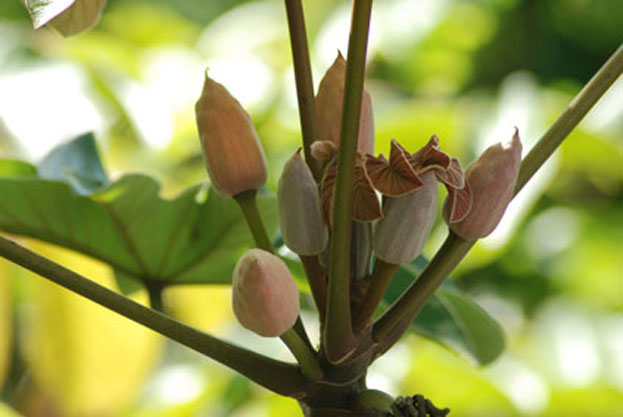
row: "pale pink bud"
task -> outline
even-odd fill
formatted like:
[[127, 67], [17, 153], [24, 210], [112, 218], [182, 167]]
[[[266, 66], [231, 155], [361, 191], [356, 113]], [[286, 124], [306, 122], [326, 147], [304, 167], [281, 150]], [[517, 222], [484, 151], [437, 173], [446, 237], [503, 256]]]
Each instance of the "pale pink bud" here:
[[299, 149], [286, 163], [278, 184], [278, 198], [279, 220], [284, 242], [291, 250], [300, 255], [309, 256], [321, 254], [328, 242], [328, 229], [323, 217], [318, 187], [309, 168], [301, 156]]
[[[462, 221], [450, 224], [451, 229], [462, 238], [470, 240], [484, 237], [490, 234], [496, 227], [500, 221], [513, 195], [521, 161], [522, 146], [517, 130], [510, 142], [497, 144], [487, 148], [483, 154], [466, 169], [465, 179], [471, 188], [472, 198], [472, 206], [468, 214]], [[444, 216], [447, 222], [447, 203], [444, 207]]]
[[202, 94], [195, 107], [198, 128], [207, 170], [213, 185], [221, 194], [231, 196], [250, 190], [257, 190], [265, 183], [267, 175], [266, 159], [255, 129], [249, 116], [236, 99], [220, 84], [206, 76]]
[[295, 324], [299, 313], [299, 293], [293, 278], [284, 262], [276, 256], [266, 251], [259, 249], [251, 249], [246, 252], [238, 262], [233, 272], [232, 293], [233, 310], [242, 326], [264, 337], [276, 337], [281, 335]]
[[[316, 112], [317, 140], [330, 140], [337, 145], [339, 144], [342, 118], [343, 103], [346, 67], [346, 60], [345, 60], [340, 53], [321, 81], [315, 100]], [[361, 106], [361, 110], [357, 151], [363, 153], [374, 154], [374, 125], [371, 95], [364, 89]]]
[[409, 262], [419, 255], [431, 231], [437, 213], [437, 180], [433, 171], [427, 171], [420, 176], [422, 183], [420, 187], [409, 193], [395, 198], [388, 198], [384, 206], [385, 215], [378, 223], [374, 235], [373, 248], [378, 258], [388, 263], [395, 264], [401, 264]]

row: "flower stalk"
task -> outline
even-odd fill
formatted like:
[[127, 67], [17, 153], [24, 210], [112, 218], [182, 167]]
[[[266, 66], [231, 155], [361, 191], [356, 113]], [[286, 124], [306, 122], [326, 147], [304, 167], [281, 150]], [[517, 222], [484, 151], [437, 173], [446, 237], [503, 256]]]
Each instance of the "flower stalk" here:
[[[476, 240], [463, 240], [451, 232], [443, 245], [420, 276], [388, 309], [373, 325], [373, 337], [379, 348], [379, 352], [384, 352], [396, 342], [435, 291], [475, 244]], [[623, 72], [623, 43], [571, 102], [559, 117], [522, 161], [514, 193], [516, 195], [563, 141], [614, 82]]]

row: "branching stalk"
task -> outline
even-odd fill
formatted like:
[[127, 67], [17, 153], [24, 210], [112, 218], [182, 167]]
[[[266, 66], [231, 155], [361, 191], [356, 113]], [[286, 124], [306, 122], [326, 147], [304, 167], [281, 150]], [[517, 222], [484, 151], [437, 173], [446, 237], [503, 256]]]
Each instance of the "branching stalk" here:
[[327, 308], [323, 342], [328, 360], [334, 363], [341, 361], [354, 349], [354, 338], [351, 320], [349, 267], [351, 214], [354, 168], [358, 136], [363, 88], [366, 55], [372, 4], [372, 0], [353, 0], [352, 20], [348, 51], [342, 121], [337, 161], [337, 173], [333, 204], [333, 228], [330, 258]]
[[156, 311], [146, 307], [126, 297], [108, 289], [52, 261], [25, 248], [12, 241], [0, 236], [0, 256], [92, 301], [209, 357], [227, 366], [268, 389], [285, 396], [300, 397], [305, 390], [306, 380], [302, 375], [298, 366], [268, 358], [256, 353], [234, 345], [207, 334]]
[[365, 293], [362, 301], [355, 313], [353, 319], [353, 324], [356, 331], [363, 329], [368, 324], [371, 317], [381, 300], [385, 291], [396, 273], [400, 265], [385, 262], [378, 258], [376, 258], [373, 272], [369, 279], [369, 285]]
[[[417, 280], [390, 307], [373, 326], [373, 338], [380, 346], [382, 352], [390, 348], [399, 338], [442, 282], [474, 245], [475, 241], [466, 241], [451, 233], [443, 245]], [[515, 191], [516, 195], [588, 112], [597, 101], [623, 72], [623, 43], [571, 102], [559, 117], [522, 161]]]

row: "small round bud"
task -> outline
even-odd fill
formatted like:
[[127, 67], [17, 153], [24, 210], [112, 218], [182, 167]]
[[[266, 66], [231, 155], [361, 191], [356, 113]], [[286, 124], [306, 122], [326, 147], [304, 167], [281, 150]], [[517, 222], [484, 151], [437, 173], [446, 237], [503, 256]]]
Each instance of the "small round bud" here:
[[[331, 140], [334, 144], [339, 145], [342, 118], [346, 68], [346, 61], [340, 53], [321, 81], [315, 98], [317, 135], [317, 140]], [[374, 150], [374, 124], [371, 96], [365, 89], [362, 98], [358, 142], [357, 150], [362, 153], [372, 154]]]
[[295, 324], [299, 313], [299, 292], [293, 278], [284, 262], [276, 256], [266, 251], [259, 249], [251, 249], [244, 254], [234, 269], [232, 287], [232, 300], [234, 313], [242, 326], [264, 337], [276, 337], [281, 335]]
[[395, 264], [401, 264], [409, 262], [419, 255], [430, 233], [436, 216], [437, 206], [437, 180], [434, 173], [430, 171], [421, 175], [422, 185], [414, 191], [396, 198], [389, 198], [384, 206], [385, 216], [378, 222], [374, 236], [374, 250], [378, 258], [388, 263]]
[[299, 150], [286, 162], [278, 184], [278, 197], [279, 220], [284, 242], [291, 250], [300, 255], [309, 256], [321, 254], [328, 242], [328, 229], [323, 219], [318, 187], [309, 168], [301, 156]]
[[[450, 228], [460, 237], [470, 240], [485, 237], [491, 233], [499, 223], [513, 195], [521, 161], [522, 146], [517, 130], [510, 142], [497, 144], [487, 148], [483, 154], [466, 169], [465, 179], [471, 188], [472, 198], [472, 206], [466, 217], [461, 221], [449, 224]], [[447, 199], [444, 208], [444, 217], [447, 221], [448, 214]]]
[[255, 129], [249, 116], [236, 99], [220, 84], [206, 76], [202, 94], [195, 107], [198, 128], [207, 170], [215, 189], [224, 195], [233, 196], [242, 192], [259, 189], [266, 181], [267, 173], [266, 160]]

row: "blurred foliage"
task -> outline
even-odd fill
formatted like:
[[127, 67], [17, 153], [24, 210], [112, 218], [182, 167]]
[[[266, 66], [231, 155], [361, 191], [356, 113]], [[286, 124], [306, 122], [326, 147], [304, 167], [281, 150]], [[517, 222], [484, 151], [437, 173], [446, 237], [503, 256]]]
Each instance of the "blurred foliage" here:
[[[409, 336], [370, 370], [370, 386], [398, 394], [422, 393], [460, 416], [619, 416], [623, 385], [623, 259], [620, 252], [623, 239], [623, 83], [620, 79], [509, 209], [508, 215], [493, 236], [478, 244], [453, 276], [454, 284], [471, 295], [502, 324], [507, 336], [507, 353], [486, 368], [478, 368], [422, 337]], [[198, 97], [205, 67], [234, 93], [250, 111], [266, 150], [270, 166], [269, 187], [274, 188], [283, 162], [299, 145], [299, 129], [283, 3], [279, 1], [109, 0], [101, 23], [89, 33], [64, 40], [49, 29], [33, 32], [20, 0], [0, 1], [0, 156], [37, 161], [59, 142], [93, 129], [113, 181], [126, 172], [143, 172], [160, 178], [164, 198], [206, 180], [194, 123], [193, 104]], [[503, 139], [518, 125], [527, 150], [621, 41], [623, 3], [619, 0], [386, 0], [375, 4], [367, 84], [374, 100], [378, 151], [387, 153], [392, 136], [414, 151], [436, 132], [444, 150], [460, 157], [464, 166], [493, 141]], [[0, 400], [30, 416], [270, 416], [299, 415], [296, 402], [273, 396], [216, 364], [169, 343], [163, 351], [156, 336], [0, 260], [0, 384], [4, 365], [9, 367]], [[231, 321], [228, 289], [189, 286], [166, 290], [165, 306], [184, 321], [278, 357], [289, 358], [280, 345], [247, 334]], [[336, 53], [347, 44], [348, 1], [305, 1], [316, 84]], [[99, 263], [57, 248], [45, 247], [46, 253], [67, 266], [114, 286], [109, 269]], [[431, 255], [444, 238], [445, 228], [440, 220], [425, 251]], [[16, 318], [10, 322], [1, 310], [8, 307]], [[305, 316], [312, 334], [317, 324]], [[10, 339], [11, 354], [2, 353]], [[15, 325], [7, 334], [5, 322]]]

